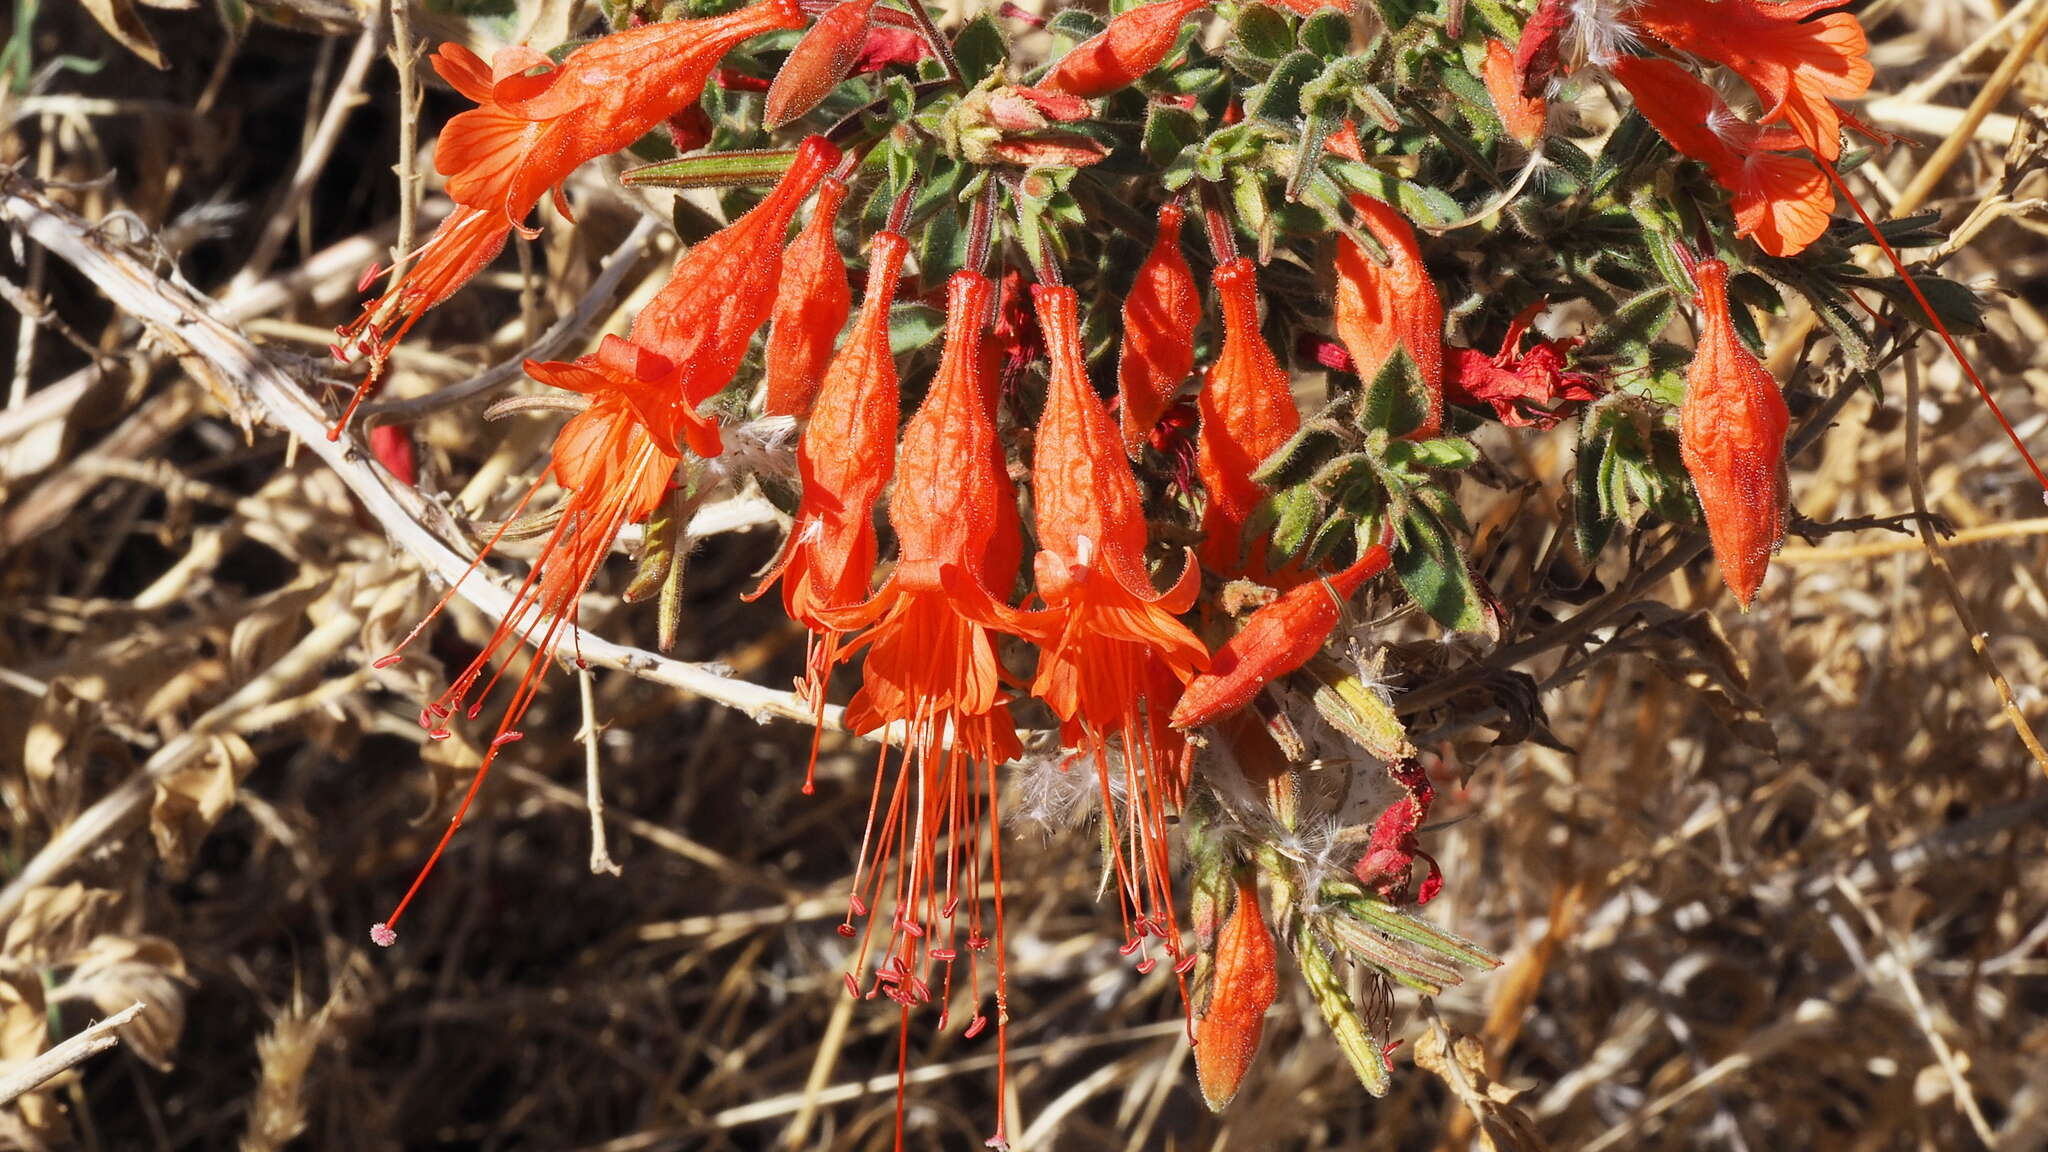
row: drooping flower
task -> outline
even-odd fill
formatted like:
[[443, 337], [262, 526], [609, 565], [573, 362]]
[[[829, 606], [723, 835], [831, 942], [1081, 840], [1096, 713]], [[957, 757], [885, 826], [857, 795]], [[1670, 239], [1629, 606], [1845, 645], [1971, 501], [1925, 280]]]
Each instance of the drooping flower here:
[[1518, 93], [1525, 98], [1544, 98], [1551, 82], [1564, 69], [1563, 50], [1565, 36], [1573, 23], [1572, 0], [1539, 0], [1537, 7], [1523, 27], [1516, 45], [1512, 62]]
[[1436, 437], [1441, 427], [1443, 372], [1443, 310], [1435, 285], [1423, 260], [1416, 234], [1405, 216], [1386, 202], [1355, 194], [1350, 204], [1390, 258], [1383, 268], [1358, 243], [1340, 235], [1336, 248], [1335, 328], [1361, 378], [1370, 382], [1397, 350], [1405, 350], [1416, 368], [1425, 393], [1419, 426], [1403, 431], [1412, 439]]
[[765, 0], [723, 16], [651, 24], [599, 38], [570, 53], [559, 65], [531, 47], [505, 48], [489, 65], [460, 44], [444, 44], [431, 60], [437, 72], [461, 94], [479, 105], [451, 119], [435, 145], [435, 166], [447, 179], [447, 193], [458, 205], [417, 253], [415, 263], [339, 333], [338, 357], [363, 351], [373, 364], [331, 435], [336, 436], [371, 389], [390, 350], [417, 321], [490, 263], [515, 228], [532, 235], [523, 219], [551, 189], [558, 209], [569, 215], [558, 186], [581, 164], [622, 149], [700, 98], [711, 71], [729, 50], [746, 39], [777, 29], [800, 27], [804, 19], [795, 0]]
[[[889, 315], [910, 243], [897, 233], [882, 231], [873, 236], [864, 305], [844, 345], [831, 361], [797, 452], [802, 495], [785, 551], [748, 599], [758, 597], [779, 579], [786, 614], [810, 630], [803, 690], [821, 716], [829, 671], [840, 659], [841, 631], [826, 620], [826, 613], [854, 607], [866, 600], [878, 550], [873, 508], [894, 471], [894, 449], [900, 406], [897, 375], [889, 341]], [[812, 774], [807, 770], [805, 793], [812, 791]]]
[[1288, 374], [1275, 357], [1260, 331], [1255, 266], [1242, 257], [1219, 264], [1212, 275], [1223, 317], [1224, 341], [1199, 395], [1200, 419], [1197, 448], [1197, 471], [1208, 497], [1202, 520], [1202, 564], [1222, 575], [1244, 573], [1244, 529], [1265, 491], [1252, 477], [1261, 464], [1300, 428], [1300, 416], [1293, 399]]
[[847, 270], [834, 233], [838, 212], [848, 192], [845, 183], [829, 176], [820, 183], [811, 218], [784, 252], [764, 361], [766, 415], [807, 416], [833, 354], [833, 343], [845, 323], [851, 306]]
[[1155, 243], [1140, 268], [1122, 308], [1123, 331], [1118, 364], [1118, 389], [1121, 427], [1126, 450], [1135, 460], [1151, 431], [1193, 369], [1195, 327], [1201, 311], [1196, 284], [1180, 242], [1186, 211], [1178, 198], [1161, 207]]
[[1254, 612], [1239, 631], [1213, 655], [1209, 669], [1191, 680], [1171, 716], [1172, 727], [1184, 729], [1204, 725], [1248, 705], [1263, 687], [1308, 662], [1321, 648], [1340, 618], [1341, 608], [1367, 580], [1387, 570], [1392, 560], [1386, 544], [1371, 546], [1354, 564], [1332, 575], [1295, 586]]
[[1734, 330], [1727, 293], [1728, 272], [1724, 262], [1701, 260], [1694, 270], [1701, 329], [1680, 412], [1680, 451], [1699, 498], [1722, 576], [1744, 610], [1749, 606], [1783, 537], [1786, 499], [1784, 453], [1789, 413], [1777, 383]]
[[669, 358], [678, 368], [677, 388], [689, 404], [700, 404], [730, 384], [753, 337], [773, 311], [784, 266], [782, 245], [796, 211], [839, 158], [839, 150], [822, 136], [809, 136], [801, 143], [789, 168], [763, 199], [734, 222], [683, 252], [666, 285], [634, 322], [632, 340]]
[[1524, 95], [1517, 73], [1515, 55], [1503, 41], [1488, 40], [1482, 70], [1482, 78], [1497, 112], [1510, 135], [1525, 146], [1533, 146], [1544, 134], [1547, 118], [1547, 101], [1541, 93], [1533, 96]]
[[1749, 236], [1771, 255], [1791, 256], [1807, 247], [1826, 230], [1836, 200], [1828, 179], [1812, 159], [1786, 152], [1802, 143], [1789, 129], [1762, 127], [1737, 118], [1709, 85], [1673, 62], [1661, 58], [1629, 57], [1617, 61], [1610, 70], [1635, 97], [1636, 105], [1653, 126], [1679, 153], [1705, 164], [1716, 181], [1732, 193], [1738, 235]]
[[1387, 764], [1388, 776], [1403, 792], [1374, 821], [1366, 851], [1352, 868], [1359, 882], [1393, 903], [1407, 903], [1418, 862], [1426, 868], [1421, 884], [1414, 889], [1413, 903], [1427, 904], [1442, 891], [1443, 874], [1435, 858], [1421, 847], [1417, 833], [1426, 820], [1436, 792], [1422, 765], [1411, 759]]
[[1764, 124], [1784, 123], [1815, 156], [1830, 164], [1840, 157], [1840, 116], [1834, 102], [1862, 97], [1874, 77], [1865, 33], [1855, 16], [1837, 12], [1809, 21], [1814, 14], [1841, 7], [1848, 0], [1642, 0], [1626, 14], [1630, 23], [1674, 48], [1721, 63], [1740, 75], [1769, 104], [1761, 119]]
[[1256, 883], [1248, 875], [1238, 878], [1234, 906], [1217, 937], [1214, 969], [1193, 1037], [1199, 1084], [1205, 1101], [1212, 1110], [1221, 1112], [1234, 1096], [1258, 1051], [1263, 1029], [1263, 1017], [1277, 999], [1276, 948], [1261, 911]]
[[1208, 664], [1207, 649], [1175, 616], [1189, 609], [1198, 590], [1199, 576], [1191, 556], [1171, 591], [1157, 593], [1145, 561], [1147, 530], [1136, 482], [1109, 414], [1089, 385], [1081, 350], [1076, 295], [1072, 288], [1038, 285], [1033, 293], [1050, 363], [1049, 395], [1038, 427], [1033, 467], [1033, 504], [1040, 551], [1034, 559], [1035, 584], [1046, 609], [1034, 615], [1041, 658], [1030, 690], [1061, 720], [1062, 742], [1097, 776], [1105, 821], [1113, 821], [1113, 869], [1127, 935], [1126, 952], [1143, 953], [1141, 968], [1150, 970], [1154, 937], [1170, 959], [1179, 959], [1181, 948], [1169, 872], [1167, 811], [1180, 802], [1185, 783], [1184, 742], [1166, 723], [1183, 684]]
[[822, 13], [789, 53], [768, 90], [763, 113], [763, 125], [771, 130], [784, 126], [815, 108], [834, 88], [851, 74], [868, 38], [876, 0], [844, 0]]
[[[563, 642], [576, 628], [579, 601], [624, 525], [645, 521], [665, 500], [685, 441], [699, 454], [717, 454], [718, 431], [688, 407], [663, 401], [658, 382], [674, 375], [666, 359], [609, 335], [598, 353], [572, 364], [527, 362], [528, 373], [542, 382], [590, 397], [590, 405], [567, 422], [556, 437], [550, 468], [515, 506], [511, 525], [550, 479], [567, 494], [532, 566], [479, 655], [419, 717], [432, 740], [448, 738], [447, 722], [458, 713], [473, 720], [523, 644], [533, 647], [484, 756], [450, 823], [415, 880], [386, 920], [373, 926], [372, 940], [386, 947], [396, 940], [396, 925], [461, 824], [502, 747], [520, 739], [519, 724]], [[379, 666], [392, 664], [456, 593], [453, 588]], [[472, 575], [504, 535], [504, 527], [488, 542], [464, 577]]]
[[[1000, 848], [996, 767], [1020, 752], [1003, 694], [996, 633], [1018, 631], [1023, 615], [1005, 603], [1021, 557], [1014, 490], [1004, 467], [987, 394], [990, 384], [980, 349], [994, 284], [979, 273], [961, 270], [948, 281], [946, 328], [940, 366], [925, 399], [904, 430], [889, 515], [901, 549], [895, 567], [872, 599], [853, 608], [819, 614], [830, 627], [849, 632], [865, 628], [845, 652], [866, 651], [861, 687], [846, 711], [846, 726], [861, 733], [899, 725], [901, 753], [891, 788], [886, 753], [877, 773], [868, 829], [842, 935], [855, 936], [854, 920], [866, 920], [849, 987], [858, 993], [869, 970], [874, 927], [886, 915], [888, 927], [866, 994], [883, 993], [905, 1005], [947, 1000], [956, 959], [967, 958], [975, 1003], [980, 1005], [982, 953], [994, 944], [993, 989], [1000, 1079], [1006, 1032]], [[994, 936], [985, 934], [981, 845], [987, 836]], [[978, 1010], [966, 1033], [979, 1034], [990, 1018]]]
[[1159, 65], [1173, 46], [1183, 23], [1196, 11], [1206, 6], [1209, 0], [1157, 0], [1126, 11], [1110, 20], [1104, 31], [1074, 47], [1040, 82], [1040, 86], [1091, 100], [1128, 86]]
[[1537, 338], [1525, 352], [1521, 345], [1533, 322], [1548, 304], [1542, 298], [1512, 319], [1499, 351], [1490, 356], [1475, 349], [1450, 348], [1445, 379], [1445, 397], [1454, 404], [1491, 406], [1496, 418], [1509, 427], [1549, 428], [1568, 415], [1578, 405], [1598, 399], [1600, 384], [1593, 376], [1565, 368], [1567, 358], [1578, 340]]

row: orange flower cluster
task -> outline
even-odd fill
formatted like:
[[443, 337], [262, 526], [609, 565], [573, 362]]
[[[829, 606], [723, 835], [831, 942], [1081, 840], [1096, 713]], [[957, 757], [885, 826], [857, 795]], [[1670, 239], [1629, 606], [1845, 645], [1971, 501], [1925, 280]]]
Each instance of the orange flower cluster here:
[[[532, 647], [473, 782], [418, 878], [372, 936], [385, 945], [520, 723], [556, 653], [574, 650], [579, 603], [623, 529], [676, 504], [728, 439], [711, 401], [743, 379], [760, 393], [754, 411], [800, 427], [794, 519], [787, 543], [750, 599], [778, 588], [783, 611], [809, 634], [799, 695], [823, 728], [833, 673], [858, 667], [844, 725], [881, 743], [845, 921], [852, 995], [948, 1009], [960, 984], [974, 1007], [962, 1028], [1007, 1042], [999, 769], [1025, 755], [1016, 720], [1034, 710], [1058, 726], [1051, 771], [1085, 773], [1097, 795], [1127, 954], [1141, 970], [1195, 968], [1175, 907], [1172, 830], [1192, 784], [1200, 728], [1228, 723], [1320, 655], [1366, 583], [1417, 553], [1400, 525], [1412, 509], [1390, 483], [1377, 546], [1276, 547], [1277, 464], [1308, 438], [1291, 368], [1267, 337], [1258, 260], [1240, 254], [1216, 183], [1164, 199], [1127, 293], [1063, 284], [1055, 210], [1026, 213], [1021, 200], [1110, 155], [1087, 123], [1162, 67], [1205, 0], [1155, 0], [1123, 12], [1030, 85], [966, 85], [944, 131], [1001, 137], [949, 156], [977, 172], [963, 261], [919, 240], [926, 220], [953, 207], [905, 179], [886, 222], [854, 193], [882, 136], [859, 115], [801, 141], [759, 203], [686, 251], [630, 327], [574, 361], [525, 364], [532, 379], [580, 399], [508, 528], [545, 492], [559, 492], [535, 560], [485, 647], [420, 718], [433, 739], [459, 714], [474, 719], [523, 646]], [[457, 207], [399, 277], [342, 330], [338, 353], [372, 361], [351, 414], [396, 340], [491, 261], [541, 201], [583, 163], [621, 149], [692, 107], [725, 54], [751, 37], [812, 24], [772, 82], [752, 79], [770, 127], [802, 121], [899, 29], [873, 0], [765, 0], [724, 16], [651, 24], [590, 41], [560, 59], [512, 48], [488, 64], [453, 44], [433, 57], [439, 73], [475, 105], [446, 126], [434, 160]], [[1482, 78], [1509, 137], [1540, 148], [1553, 78], [1590, 62], [1621, 80], [1655, 129], [1732, 193], [1735, 231], [1775, 256], [1799, 252], [1829, 227], [1843, 112], [1871, 81], [1861, 29], [1830, 0], [1643, 0], [1623, 5], [1543, 0], [1517, 46], [1486, 43]], [[1572, 362], [1577, 341], [1529, 335], [1543, 300], [1515, 317], [1497, 354], [1451, 345], [1429, 247], [1394, 192], [1323, 196], [1334, 240], [1319, 249], [1332, 312], [1313, 358], [1357, 375], [1332, 389], [1376, 391], [1397, 376], [1416, 385], [1410, 404], [1360, 435], [1392, 459], [1446, 458], [1481, 411], [1510, 427], [1551, 427], [1606, 389]], [[1724, 579], [1747, 608], [1783, 529], [1785, 400], [1734, 324], [1726, 263], [1695, 262], [1701, 329], [1679, 435]], [[1241, 877], [1196, 1033], [1204, 1094], [1219, 1104], [1235, 1092], [1274, 997], [1274, 943], [1252, 882]], [[1433, 794], [1421, 769], [1404, 761], [1393, 773], [1403, 792], [1350, 867], [1364, 891], [1400, 903], [1420, 867], [1425, 901], [1442, 881], [1416, 836]], [[935, 368], [901, 369], [892, 337], [900, 296], [944, 303]], [[1689, 68], [1638, 43], [1713, 61], [1741, 76], [1767, 106], [1744, 120]], [[1308, 159], [1364, 168], [1372, 126], [1330, 119]], [[1183, 230], [1192, 209], [1207, 229], [1215, 320], [1210, 326]], [[1233, 623], [1219, 589], [1245, 579], [1274, 588], [1265, 606]], [[1011, 251], [991, 231], [1003, 195], [1019, 208]], [[1159, 447], [1192, 464], [1160, 483]], [[847, 260], [866, 261], [857, 311]], [[954, 80], [960, 65], [930, 40]]]

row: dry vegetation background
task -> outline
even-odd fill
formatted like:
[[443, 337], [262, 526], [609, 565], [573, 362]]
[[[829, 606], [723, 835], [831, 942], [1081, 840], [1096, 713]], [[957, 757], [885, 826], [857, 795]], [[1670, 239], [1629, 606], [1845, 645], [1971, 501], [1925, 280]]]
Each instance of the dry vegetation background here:
[[[463, 605], [427, 660], [370, 670], [436, 594], [385, 526], [406, 515], [468, 540], [531, 473], [553, 423], [410, 407], [427, 499], [358, 500], [362, 465], [310, 438], [289, 393], [335, 376], [324, 345], [396, 230], [402, 122], [386, 14], [335, 0], [268, 0], [238, 40], [214, 10], [107, 9], [148, 29], [169, 68], [145, 68], [68, 0], [11, 0], [0, 95], [0, 294], [0, 499], [0, 1077], [94, 1019], [142, 1001], [119, 1046], [0, 1109], [0, 1146], [655, 1149], [887, 1147], [896, 1016], [843, 995], [835, 920], [862, 822], [871, 749], [827, 739], [817, 797], [798, 795], [808, 731], [674, 689], [694, 669], [557, 674], [395, 950], [377, 952], [366, 935], [423, 858], [476, 749], [424, 743], [412, 715], [487, 625]], [[1226, 1116], [1202, 1109], [1166, 970], [1142, 978], [1114, 953], [1086, 831], [1016, 830], [1010, 856], [1015, 1134], [1026, 1149], [1464, 1148], [1481, 1113], [1504, 1149], [2048, 1148], [2048, 779], [2016, 736], [1918, 537], [1870, 530], [1789, 544], [1755, 612], [1738, 616], [1703, 563], [1633, 586], [1611, 552], [1608, 587], [1672, 606], [1668, 624], [1605, 644], [1624, 606], [1569, 651], [1530, 658], [1560, 744], [1491, 750], [1487, 717], [1411, 702], [1449, 788], [1428, 841], [1450, 877], [1432, 918], [1508, 958], [1434, 1005], [1400, 1004], [1401, 1078], [1387, 1100], [1364, 1097], [1290, 979], [1258, 1066]], [[1863, 4], [1880, 73], [1870, 117], [1914, 140], [1866, 170], [1874, 205], [1923, 195], [1964, 232], [1947, 268], [1998, 294], [1978, 352], [2032, 445], [2048, 450], [2048, 204], [2044, 0]], [[1946, 550], [1962, 600], [2026, 715], [2048, 721], [2048, 510], [1959, 378], [1928, 355], [1890, 367], [1882, 400], [1858, 394], [1793, 469], [1796, 504], [1816, 521], [1892, 516], [1913, 509], [1907, 432], [1917, 429], [1926, 503], [1958, 531]], [[555, 335], [616, 330], [667, 267], [666, 228], [633, 230], [637, 207], [593, 175], [576, 188], [584, 226], [555, 227], [433, 317], [397, 362], [396, 397], [446, 389]], [[735, 503], [693, 561], [680, 659], [723, 662], [737, 679], [780, 688], [800, 668], [801, 635], [769, 606], [735, 601], [780, 538], [773, 517]], [[979, 1148], [990, 1104], [989, 1046], [915, 1031], [914, 1145]], [[1511, 574], [1556, 534], [1570, 432], [1487, 442], [1489, 452], [1548, 484], [1481, 519], [1481, 566]], [[596, 596], [585, 618], [595, 636], [651, 647], [653, 616]], [[594, 875], [585, 782], [599, 764], [614, 875]], [[1780, 377], [1807, 348], [1823, 395], [1842, 382], [1796, 324], [1778, 322]], [[423, 136], [458, 106], [427, 86]], [[411, 34], [437, 39], [448, 22], [419, 13]]]

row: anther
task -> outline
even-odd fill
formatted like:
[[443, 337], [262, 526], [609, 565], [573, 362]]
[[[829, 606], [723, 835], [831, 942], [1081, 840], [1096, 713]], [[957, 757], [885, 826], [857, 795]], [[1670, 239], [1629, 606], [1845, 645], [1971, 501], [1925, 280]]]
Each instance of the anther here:
[[377, 922], [370, 928], [370, 935], [374, 944], [381, 948], [387, 948], [395, 944], [397, 937], [396, 931], [385, 922]]

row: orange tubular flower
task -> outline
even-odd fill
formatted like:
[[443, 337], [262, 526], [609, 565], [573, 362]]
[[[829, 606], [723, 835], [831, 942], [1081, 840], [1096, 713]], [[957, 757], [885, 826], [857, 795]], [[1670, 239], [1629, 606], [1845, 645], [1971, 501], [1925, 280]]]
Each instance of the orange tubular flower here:
[[833, 352], [833, 344], [847, 318], [851, 301], [846, 268], [835, 235], [836, 216], [848, 192], [844, 183], [828, 176], [820, 185], [812, 217], [782, 256], [781, 281], [774, 300], [773, 319], [765, 354], [766, 414], [799, 417], [808, 415]]
[[1385, 544], [1370, 547], [1354, 565], [1324, 579], [1298, 585], [1256, 611], [1243, 626], [1213, 657], [1210, 669], [1189, 683], [1171, 717], [1172, 727], [1184, 729], [1207, 724], [1249, 704], [1263, 687], [1308, 662], [1319, 650], [1338, 622], [1341, 607], [1367, 580], [1387, 570], [1392, 559]]
[[767, 91], [763, 118], [764, 126], [773, 131], [810, 112], [840, 83], [852, 73], [867, 40], [876, 0], [844, 0], [821, 15], [790, 52]]
[[1874, 77], [1865, 34], [1855, 16], [1839, 12], [1808, 22], [1813, 14], [1842, 6], [1848, 0], [1794, 0], [1766, 3], [1755, 0], [1645, 0], [1626, 13], [1630, 23], [1674, 48], [1711, 59], [1733, 70], [1772, 105], [1761, 118], [1765, 124], [1783, 122], [1819, 159], [1831, 163], [1840, 158], [1840, 116], [1834, 101], [1861, 97]]
[[[459, 711], [472, 720], [514, 657], [510, 650], [523, 643], [534, 647], [484, 757], [454, 815], [426, 863], [390, 916], [372, 927], [372, 940], [386, 947], [396, 940], [395, 926], [462, 823], [501, 747], [520, 739], [517, 727], [563, 640], [575, 628], [578, 603], [624, 524], [645, 521], [664, 500], [680, 456], [679, 441], [690, 441], [698, 452], [717, 452], [717, 431], [688, 409], [658, 402], [658, 388], [647, 384], [672, 374], [666, 361], [616, 337], [607, 337], [599, 353], [573, 364], [527, 364], [528, 371], [539, 381], [592, 397], [590, 406], [566, 422], [555, 440], [551, 468], [516, 505], [509, 527], [550, 478], [568, 493], [560, 515], [482, 652], [419, 717], [431, 739], [447, 739], [447, 720]], [[453, 589], [379, 666], [392, 664], [456, 593]], [[468, 570], [473, 573], [504, 534], [501, 527]]]
[[1123, 331], [1118, 368], [1121, 429], [1126, 450], [1134, 460], [1175, 394], [1192, 372], [1194, 357], [1194, 329], [1201, 310], [1195, 281], [1182, 249], [1180, 237], [1186, 211], [1176, 199], [1161, 208], [1156, 242], [1139, 270], [1122, 310]]
[[1206, 1005], [1195, 1030], [1194, 1047], [1200, 1088], [1210, 1109], [1220, 1112], [1234, 1096], [1257, 1053], [1263, 1029], [1263, 1016], [1277, 998], [1276, 950], [1259, 905], [1256, 884], [1248, 877], [1238, 880], [1235, 907], [1218, 935], [1214, 973]]
[[1532, 146], [1543, 137], [1547, 122], [1547, 102], [1541, 94], [1534, 96], [1523, 95], [1514, 52], [1501, 40], [1488, 40], [1486, 46], [1486, 56], [1482, 69], [1483, 80], [1498, 113], [1509, 134], [1525, 146]]
[[[877, 773], [869, 825], [842, 935], [855, 936], [854, 919], [867, 918], [862, 944], [847, 986], [857, 994], [886, 994], [905, 1006], [948, 997], [959, 932], [963, 927], [975, 1000], [980, 1003], [980, 952], [995, 943], [994, 990], [999, 1062], [1006, 1043], [1000, 836], [989, 836], [994, 937], [984, 935], [980, 846], [987, 831], [998, 827], [996, 766], [1018, 755], [1019, 745], [1002, 696], [995, 632], [1016, 630], [1024, 615], [1004, 603], [1018, 564], [1015, 499], [989, 412], [987, 372], [980, 348], [994, 284], [977, 272], [961, 271], [950, 279], [942, 361], [928, 394], [904, 431], [889, 514], [901, 547], [896, 567], [872, 600], [848, 610], [818, 613], [829, 627], [846, 631], [867, 628], [846, 650], [867, 649], [862, 685], [846, 712], [847, 727], [864, 732], [900, 724], [903, 753], [893, 789], [884, 803], [887, 753]], [[861, 993], [875, 925], [886, 901], [889, 932], [870, 987]], [[966, 1029], [971, 1037], [985, 1028], [989, 1017], [977, 1013]]]
[[[779, 579], [787, 615], [810, 629], [804, 688], [821, 716], [827, 677], [839, 657], [839, 631], [826, 621], [824, 612], [848, 609], [865, 601], [878, 550], [872, 509], [894, 470], [893, 448], [900, 407], [897, 376], [889, 342], [889, 313], [910, 244], [900, 235], [885, 231], [876, 234], [871, 245], [868, 279], [862, 310], [845, 345], [832, 360], [797, 452], [803, 494], [785, 552], [748, 600], [760, 596]], [[812, 775], [807, 771], [805, 793], [812, 791]]]
[[1255, 267], [1247, 257], [1221, 263], [1212, 274], [1223, 314], [1224, 342], [1199, 396], [1200, 420], [1197, 448], [1197, 471], [1208, 496], [1203, 518], [1202, 564], [1221, 575], [1240, 575], [1245, 571], [1243, 529], [1265, 492], [1251, 477], [1261, 464], [1299, 429], [1300, 421], [1286, 370], [1279, 364], [1260, 331]]
[[1710, 86], [1675, 63], [1661, 58], [1623, 57], [1610, 69], [1635, 98], [1638, 109], [1679, 153], [1705, 164], [1717, 182], [1732, 193], [1738, 235], [1752, 237], [1765, 252], [1788, 257], [1804, 249], [1826, 230], [1836, 198], [1826, 176], [1812, 160], [1783, 152], [1802, 143], [1790, 130], [1762, 128], [1738, 119]]
[[1344, 236], [1337, 240], [1335, 322], [1338, 337], [1351, 355], [1356, 373], [1369, 384], [1397, 349], [1405, 349], [1416, 366], [1427, 395], [1427, 408], [1421, 425], [1405, 434], [1411, 439], [1434, 438], [1441, 429], [1444, 362], [1442, 336], [1444, 313], [1433, 281], [1424, 265], [1414, 228], [1398, 210], [1374, 198], [1354, 194], [1351, 205], [1391, 259], [1383, 268], [1358, 244]]
[[[1191, 556], [1172, 591], [1156, 593], [1145, 562], [1146, 532], [1138, 488], [1110, 417], [1089, 384], [1081, 354], [1076, 297], [1072, 288], [1039, 286], [1033, 292], [1051, 366], [1046, 408], [1038, 427], [1033, 472], [1038, 554], [1033, 562], [1038, 593], [1046, 605], [1038, 642], [1043, 654], [1031, 689], [1062, 721], [1062, 740], [1094, 763], [1105, 819], [1121, 823], [1114, 864], [1130, 952], [1146, 952], [1140, 967], [1151, 968], [1150, 937], [1156, 936], [1170, 959], [1182, 956], [1169, 872], [1166, 812], [1185, 789], [1184, 743], [1165, 723], [1182, 685], [1209, 662], [1204, 645], [1175, 617], [1191, 607], [1200, 580]], [[1122, 814], [1113, 796], [1122, 791]]]
[[1111, 20], [1104, 31], [1073, 48], [1039, 83], [1039, 87], [1091, 99], [1125, 88], [1159, 65], [1174, 45], [1184, 21], [1197, 10], [1207, 6], [1208, 0], [1158, 0], [1127, 11]]
[[435, 162], [458, 206], [422, 247], [415, 264], [338, 333], [337, 357], [364, 351], [373, 365], [331, 434], [336, 436], [374, 385], [388, 352], [418, 320], [491, 262], [513, 228], [532, 234], [521, 222], [545, 193], [554, 188], [557, 207], [568, 216], [557, 186], [586, 161], [621, 150], [699, 98], [711, 71], [729, 50], [748, 38], [778, 29], [800, 27], [804, 19], [795, 0], [766, 0], [724, 16], [658, 23], [606, 36], [579, 48], [557, 65], [544, 54], [527, 47], [505, 49], [488, 65], [460, 44], [444, 44], [431, 60], [437, 72], [457, 91], [480, 106], [453, 117], [436, 143]]
[[840, 156], [837, 148], [819, 135], [804, 139], [789, 169], [764, 199], [734, 222], [688, 249], [678, 260], [667, 284], [634, 322], [632, 340], [671, 359], [679, 369], [676, 384], [686, 402], [695, 407], [730, 384], [756, 331], [767, 321], [775, 305], [783, 267], [782, 246], [794, 214]]
[[1785, 498], [1784, 449], [1790, 414], [1775, 380], [1737, 335], [1730, 317], [1725, 263], [1704, 259], [1694, 270], [1703, 327], [1687, 377], [1688, 390], [1679, 415], [1682, 458], [1698, 493], [1723, 579], [1746, 611], [1765, 576], [1772, 556], [1783, 539]]

